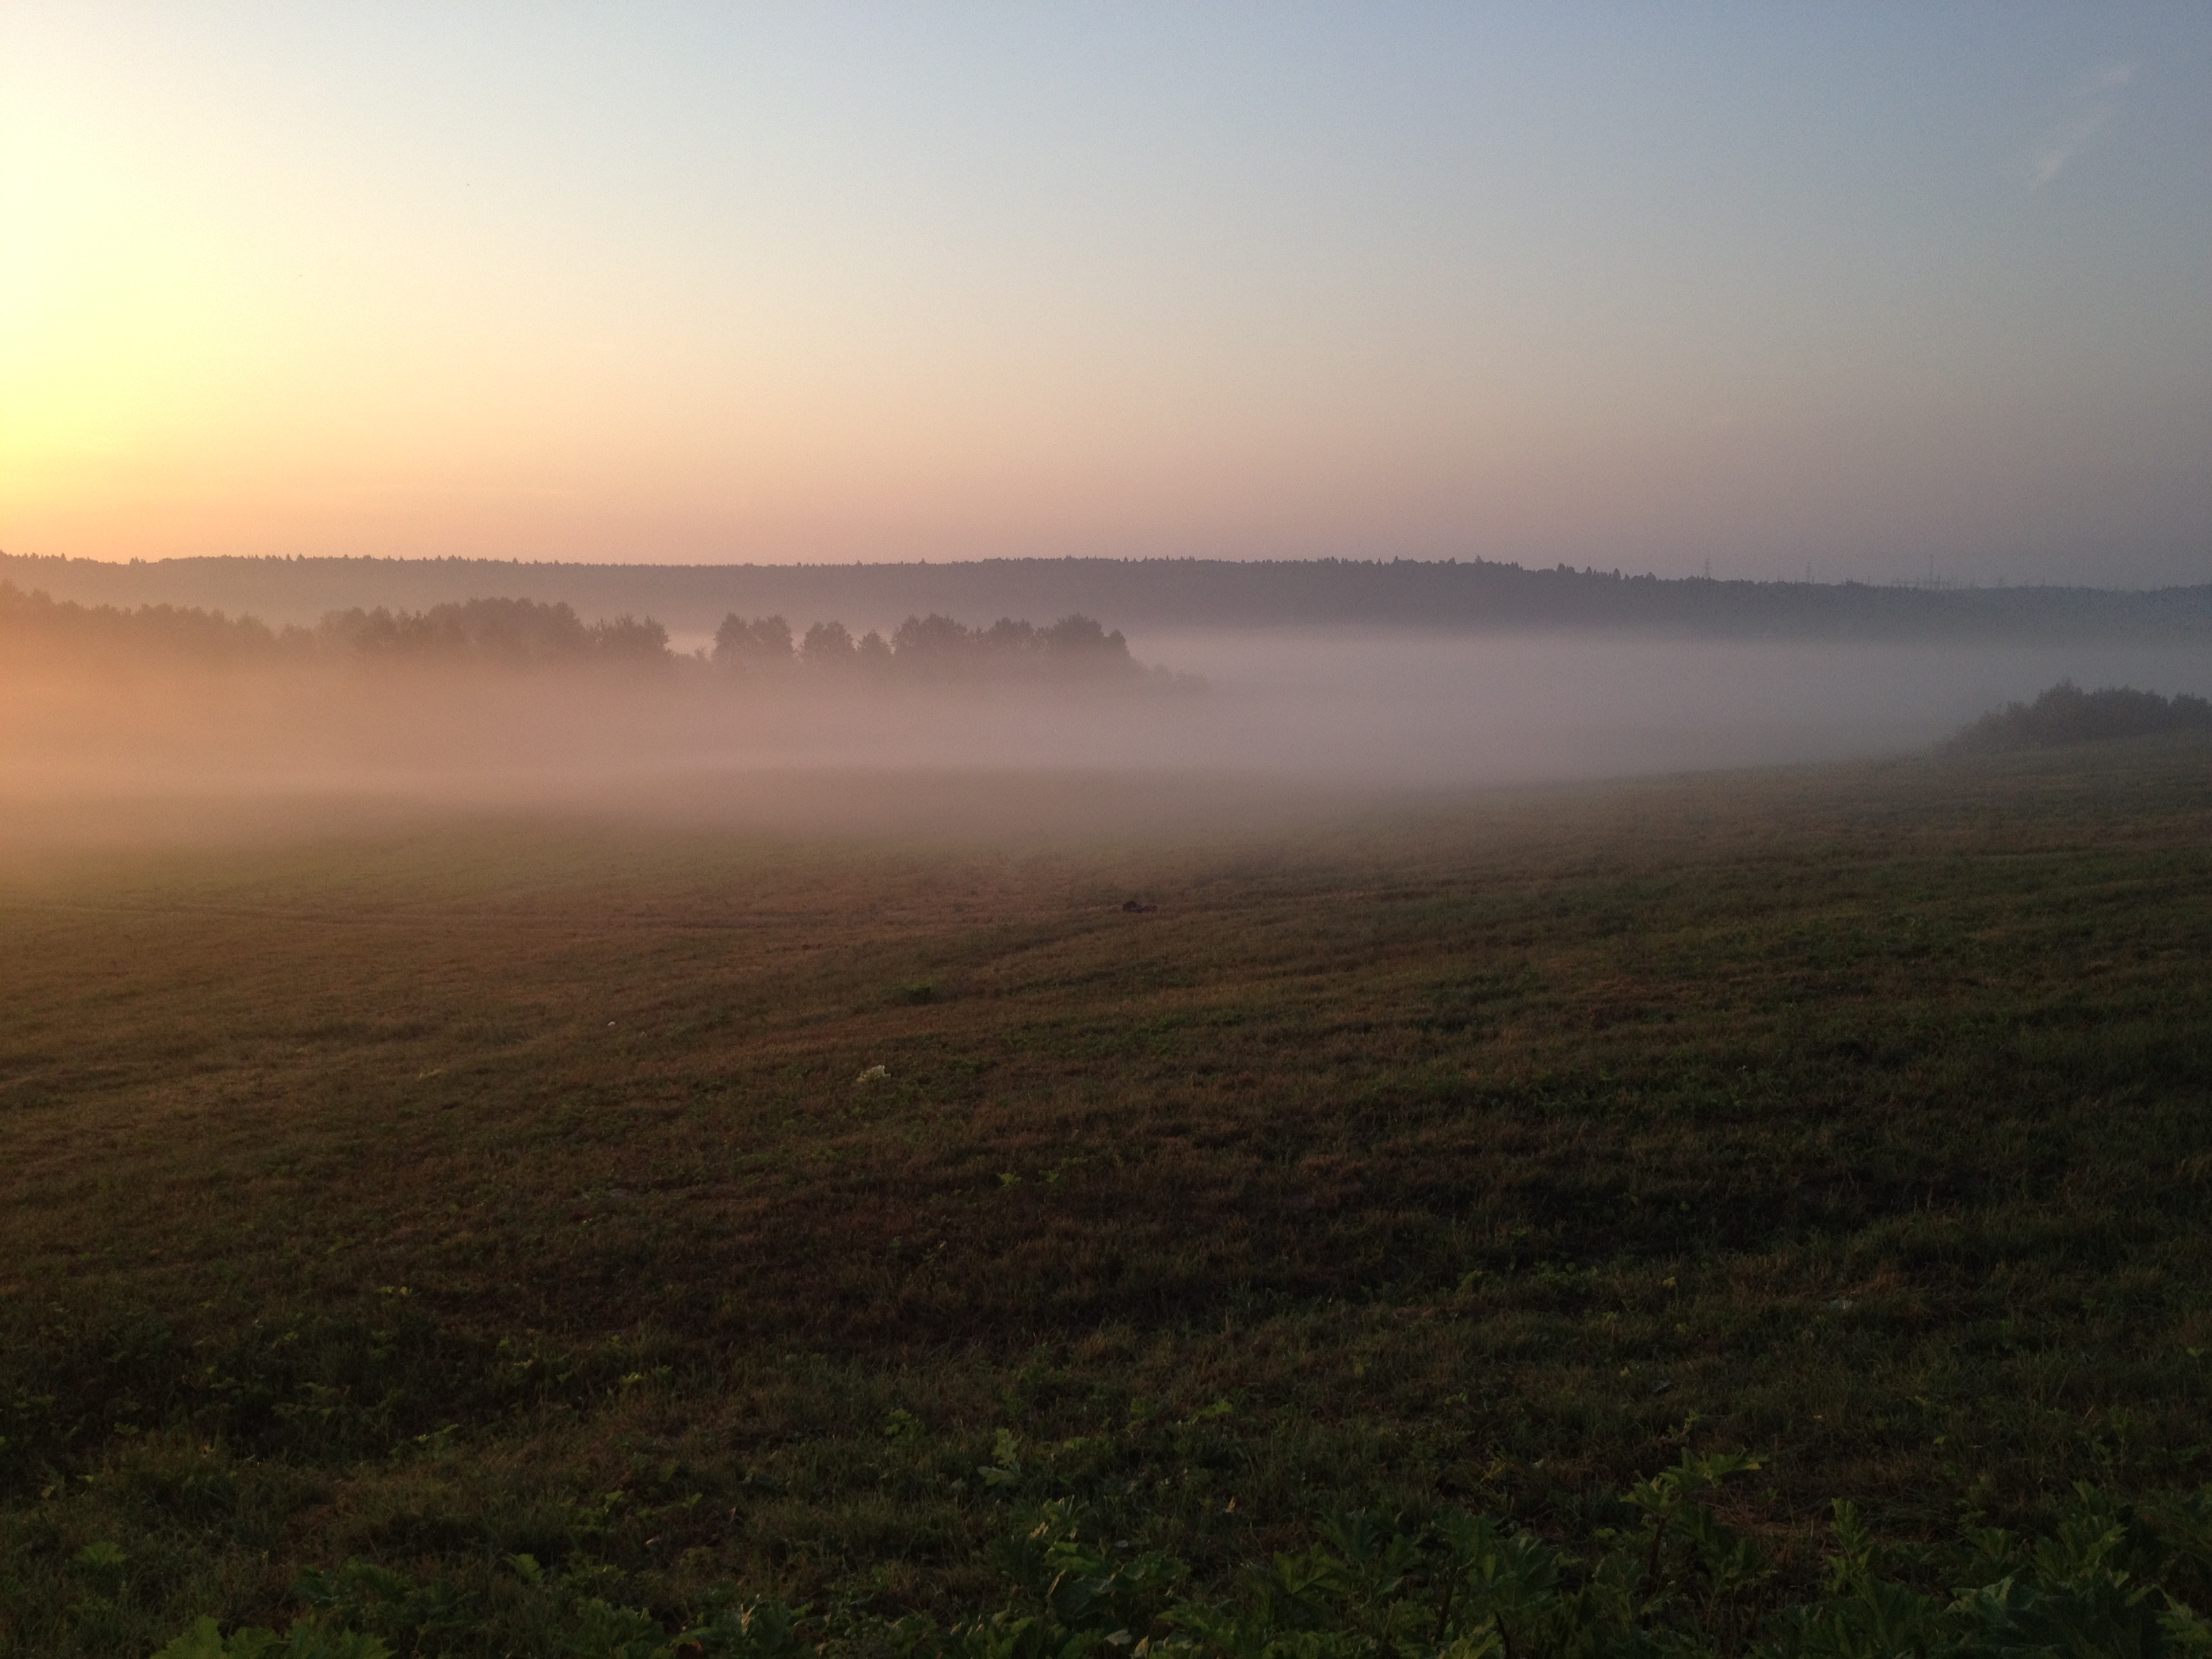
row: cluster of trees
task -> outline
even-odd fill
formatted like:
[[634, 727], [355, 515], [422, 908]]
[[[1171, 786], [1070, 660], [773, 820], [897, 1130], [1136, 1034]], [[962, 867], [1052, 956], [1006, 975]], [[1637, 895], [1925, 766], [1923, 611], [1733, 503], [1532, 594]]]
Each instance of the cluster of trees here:
[[13, 656], [27, 653], [76, 657], [164, 658], [207, 663], [268, 658], [307, 639], [303, 630], [288, 629], [281, 635], [257, 618], [167, 605], [137, 606], [135, 610], [56, 600], [42, 591], [28, 592], [0, 580], [0, 641]]
[[657, 621], [625, 616], [587, 624], [565, 603], [546, 604], [523, 599], [472, 599], [464, 602], [441, 604], [420, 612], [354, 609], [328, 613], [314, 632], [319, 642], [359, 656], [484, 663], [520, 667], [586, 662], [655, 663], [670, 657], [668, 632]]
[[1025, 621], [1004, 617], [988, 628], [971, 629], [942, 614], [908, 617], [887, 639], [873, 629], [856, 638], [842, 621], [817, 622], [799, 637], [781, 615], [747, 619], [732, 612], [718, 628], [711, 660], [717, 667], [740, 673], [779, 672], [796, 665], [832, 671], [869, 668], [925, 673], [934, 677], [1041, 670], [1050, 672], [1127, 672], [1134, 668], [1124, 635], [1085, 616], [1072, 614], [1041, 629]]
[[166, 605], [126, 609], [64, 601], [0, 580], [0, 640], [11, 647], [70, 655], [204, 663], [347, 658], [528, 666], [590, 662], [665, 663], [671, 659], [667, 632], [658, 622], [625, 617], [586, 623], [568, 605], [523, 599], [478, 599], [434, 605], [423, 611], [354, 609], [331, 612], [314, 628], [274, 629], [257, 617]]
[[2212, 732], [2212, 701], [2184, 693], [2168, 698], [2154, 692], [2119, 687], [2084, 691], [2069, 679], [2043, 692], [2032, 703], [2011, 702], [2005, 708], [1988, 714], [1953, 738], [1949, 747], [1960, 752], [2061, 745], [2176, 732]]
[[887, 638], [872, 630], [857, 637], [840, 621], [816, 623], [798, 638], [781, 616], [725, 618], [710, 653], [678, 654], [659, 621], [627, 616], [587, 623], [566, 603], [482, 598], [436, 605], [421, 611], [356, 608], [331, 611], [313, 628], [273, 629], [257, 618], [163, 605], [129, 609], [60, 601], [0, 580], [0, 647], [14, 655], [76, 660], [214, 663], [364, 660], [522, 669], [610, 665], [763, 677], [800, 667], [934, 679], [1029, 673], [1060, 678], [1137, 673], [1125, 637], [1087, 617], [1073, 614], [1042, 628], [1010, 617], [973, 629], [946, 616], [910, 617]]

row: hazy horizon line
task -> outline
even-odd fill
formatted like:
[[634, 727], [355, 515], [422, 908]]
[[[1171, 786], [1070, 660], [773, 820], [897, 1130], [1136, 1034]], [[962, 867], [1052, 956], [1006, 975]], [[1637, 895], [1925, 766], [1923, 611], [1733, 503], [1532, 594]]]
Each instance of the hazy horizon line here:
[[668, 561], [416, 554], [184, 554], [121, 558], [85, 554], [17, 553], [0, 547], [0, 562], [96, 565], [117, 568], [185, 565], [467, 565], [523, 568], [623, 571], [934, 569], [1028, 565], [1215, 565], [1230, 567], [1311, 566], [1486, 568], [1537, 575], [1565, 574], [1678, 585], [1705, 583], [1760, 586], [1904, 589], [1934, 592], [1993, 592], [2021, 587], [2106, 594], [2179, 592], [2212, 588], [2212, 579], [2139, 585], [2098, 584], [2083, 581], [1902, 576], [1890, 578], [1749, 575], [1635, 572], [1620, 565], [1535, 563], [1480, 555], [1422, 558], [1407, 556], [1274, 555], [1235, 557], [1219, 555], [1113, 554], [990, 555], [963, 559], [902, 558], [839, 560], [758, 559]]

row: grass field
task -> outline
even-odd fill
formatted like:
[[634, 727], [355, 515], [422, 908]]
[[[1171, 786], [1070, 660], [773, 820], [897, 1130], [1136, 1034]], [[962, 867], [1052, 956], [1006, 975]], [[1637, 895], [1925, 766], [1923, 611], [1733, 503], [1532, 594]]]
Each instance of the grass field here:
[[[1006, 1540], [1062, 1500], [1115, 1542], [1175, 1553], [1202, 1587], [1303, 1540], [1330, 1512], [1483, 1510], [1566, 1541], [1621, 1523], [1620, 1490], [1689, 1451], [1751, 1453], [1722, 1510], [1801, 1577], [1814, 1572], [1838, 1496], [1891, 1539], [1934, 1537], [1965, 1512], [2033, 1526], [2081, 1480], [2125, 1495], [2197, 1485], [2212, 1419], [2212, 750], [2190, 739], [1529, 792], [1081, 834], [816, 835], [577, 815], [398, 815], [289, 836], [19, 861], [0, 907], [0, 1649], [26, 1655], [149, 1653], [198, 1615], [283, 1627], [350, 1562], [427, 1653], [551, 1652], [552, 1582], [676, 1626], [742, 1595], [951, 1620], [997, 1593]], [[981, 815], [1018, 825], [1040, 782], [969, 781]]]

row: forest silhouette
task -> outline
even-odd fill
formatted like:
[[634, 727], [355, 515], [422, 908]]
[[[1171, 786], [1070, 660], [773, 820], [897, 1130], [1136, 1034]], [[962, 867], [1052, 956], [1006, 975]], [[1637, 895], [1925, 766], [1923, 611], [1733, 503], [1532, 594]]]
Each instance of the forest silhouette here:
[[189, 557], [125, 563], [0, 553], [0, 579], [85, 604], [192, 605], [304, 623], [352, 608], [425, 611], [491, 592], [573, 605], [592, 615], [652, 614], [678, 633], [710, 632], [725, 614], [840, 617], [881, 627], [902, 616], [1112, 616], [1121, 627], [1147, 630], [1338, 627], [1437, 632], [1600, 631], [1671, 636], [1802, 640], [2201, 640], [2212, 634], [2212, 585], [2129, 591], [2080, 586], [1960, 586], [1931, 579], [1911, 583], [1671, 578], [1565, 565], [1538, 568], [1496, 560], [1278, 560], [1042, 558], [836, 565], [554, 563], [467, 559]]
[[353, 608], [329, 612], [315, 627], [273, 628], [258, 618], [192, 607], [86, 605], [0, 580], [0, 640], [14, 659], [46, 665], [388, 663], [514, 670], [618, 666], [736, 680], [835, 674], [844, 684], [884, 677], [907, 682], [1016, 677], [1095, 680], [1142, 676], [1122, 633], [1076, 613], [1042, 627], [1010, 617], [976, 629], [944, 615], [910, 616], [888, 636], [872, 629], [856, 637], [841, 620], [815, 622], [799, 636], [782, 616], [725, 617], [710, 650], [678, 653], [660, 622], [627, 615], [586, 622], [568, 604], [513, 598], [474, 598], [418, 611]]

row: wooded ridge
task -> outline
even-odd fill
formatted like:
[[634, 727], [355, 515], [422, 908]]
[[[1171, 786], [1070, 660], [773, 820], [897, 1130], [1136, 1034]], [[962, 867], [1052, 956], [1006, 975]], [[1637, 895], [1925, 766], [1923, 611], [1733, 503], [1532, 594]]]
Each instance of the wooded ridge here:
[[2136, 591], [2048, 586], [1960, 587], [1684, 579], [1485, 561], [1006, 559], [945, 563], [647, 565], [359, 558], [188, 558], [129, 563], [0, 554], [0, 579], [87, 604], [182, 605], [254, 613], [280, 623], [311, 624], [332, 610], [427, 610], [492, 592], [568, 605], [586, 618], [650, 613], [679, 635], [711, 633], [725, 614], [842, 617], [858, 629], [890, 629], [905, 616], [1105, 616], [1137, 629], [1348, 626], [1453, 631], [1563, 629], [1803, 639], [2026, 638], [2187, 639], [2212, 637], [2212, 584]]

